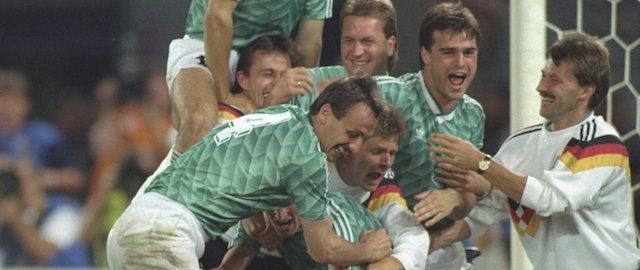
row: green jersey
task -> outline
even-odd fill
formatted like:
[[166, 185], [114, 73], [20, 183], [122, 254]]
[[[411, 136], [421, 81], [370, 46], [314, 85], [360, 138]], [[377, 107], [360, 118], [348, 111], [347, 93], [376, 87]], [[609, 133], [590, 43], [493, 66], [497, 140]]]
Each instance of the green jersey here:
[[311, 68], [307, 69], [313, 78], [314, 81], [319, 81], [332, 78], [339, 77], [343, 77], [348, 76], [348, 73], [344, 66], [340, 65], [335, 65], [337, 66], [326, 66]]
[[430, 154], [424, 151], [427, 146], [427, 139], [432, 133], [437, 132], [449, 134], [471, 142], [478, 148], [482, 148], [483, 142], [485, 116], [481, 105], [474, 99], [466, 95], [458, 101], [456, 106], [450, 113], [442, 111], [425, 85], [421, 72], [404, 74], [400, 79], [406, 83], [408, 87], [405, 91], [386, 91], [381, 88], [386, 98], [400, 110], [407, 121], [410, 131], [410, 135], [400, 140], [398, 153], [392, 167], [399, 180], [399, 184], [409, 206], [413, 207], [417, 202], [413, 195], [423, 191], [435, 188], [443, 188], [442, 184], [436, 181], [434, 172], [435, 164], [430, 158]]
[[[232, 46], [234, 50], [247, 44], [256, 37], [262, 35], [279, 35], [290, 36], [293, 29], [302, 18], [309, 19], [322, 20], [332, 17], [332, 0], [236, 0], [237, 5], [232, 14], [233, 26], [233, 37]], [[185, 34], [195, 39], [203, 40], [204, 30], [204, 26], [203, 19], [207, 9], [208, 0], [192, 0], [187, 17]]]
[[[435, 166], [426, 150], [428, 137], [434, 132], [446, 133], [472, 142], [476, 147], [481, 148], [483, 144], [484, 125], [485, 117], [482, 107], [477, 101], [466, 95], [460, 100], [451, 112], [445, 113], [441, 110], [427, 88], [420, 72], [403, 75], [400, 79], [383, 75], [374, 77], [384, 98], [401, 112], [407, 124], [410, 134], [399, 141], [399, 148], [392, 168], [396, 175], [398, 182], [410, 208], [414, 206], [417, 202], [414, 195], [423, 191], [438, 188], [443, 188], [442, 184], [436, 181], [434, 171]], [[288, 103], [308, 109], [317, 94], [313, 93], [295, 97]]]
[[[337, 235], [350, 242], [356, 242], [360, 241], [359, 236], [362, 231], [382, 228], [380, 221], [370, 212], [360, 204], [356, 200], [345, 194], [340, 192], [328, 192], [330, 213], [333, 219], [333, 228]], [[304, 241], [303, 233], [300, 231], [293, 236], [285, 240], [283, 244], [278, 249], [284, 260], [294, 269], [327, 269], [327, 265], [317, 263], [308, 255], [306, 245]], [[260, 245], [247, 235], [242, 226], [239, 226], [238, 237], [229, 242], [230, 247], [241, 244], [251, 247], [258, 251]], [[352, 266], [351, 269], [361, 269], [357, 266]]]
[[310, 117], [307, 113], [295, 107], [283, 105], [263, 109], [218, 126], [195, 144], [156, 178], [147, 189], [147, 192], [156, 192], [182, 204], [194, 214], [207, 234], [212, 237], [220, 235], [240, 220], [260, 211], [280, 208], [295, 203], [300, 216], [309, 220], [320, 220], [326, 218], [328, 212], [326, 195], [327, 191], [327, 174], [326, 156], [320, 149], [319, 141], [313, 130]]

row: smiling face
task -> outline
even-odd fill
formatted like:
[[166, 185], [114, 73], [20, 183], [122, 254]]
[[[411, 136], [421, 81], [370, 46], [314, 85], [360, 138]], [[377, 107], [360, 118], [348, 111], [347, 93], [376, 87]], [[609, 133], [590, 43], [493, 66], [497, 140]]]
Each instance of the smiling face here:
[[349, 107], [347, 112], [341, 119], [337, 119], [334, 115], [330, 104], [324, 104], [321, 109], [319, 114], [315, 116], [314, 128], [319, 139], [322, 151], [326, 154], [328, 161], [332, 162], [345, 155], [358, 151], [365, 138], [370, 137], [376, 124], [376, 120], [375, 116], [369, 107], [363, 101]]
[[462, 98], [475, 76], [477, 68], [477, 46], [475, 37], [470, 39], [466, 32], [451, 32], [435, 31], [433, 34], [433, 44], [430, 51], [424, 48], [420, 48], [421, 56], [424, 66], [422, 72], [428, 88], [438, 104], [445, 111], [450, 111], [455, 105], [458, 99]]
[[574, 74], [574, 64], [569, 60], [562, 60], [557, 65], [549, 60], [542, 72], [542, 77], [538, 85], [537, 90], [541, 97], [540, 115], [549, 121], [551, 130], [559, 130], [576, 124], [583, 119], [589, 113], [588, 104], [589, 99], [595, 90], [595, 86], [580, 86]]
[[358, 186], [365, 190], [372, 191], [376, 189], [393, 163], [398, 147], [398, 136], [393, 135], [388, 137], [376, 136], [370, 138], [366, 140], [360, 150], [352, 155], [341, 158], [336, 162], [336, 167], [341, 177], [346, 184], [350, 186]]
[[343, 21], [341, 40], [341, 56], [343, 64], [350, 75], [354, 75], [360, 72], [369, 75], [380, 75], [389, 73], [387, 69], [389, 58], [394, 55], [396, 37], [392, 36], [387, 39], [384, 34], [383, 25], [380, 19], [371, 17], [353, 16], [346, 16]]
[[278, 209], [271, 211], [267, 211], [265, 216], [278, 235], [284, 238], [287, 238], [292, 236], [296, 233], [301, 230], [302, 226], [301, 221], [297, 213], [297, 209], [294, 203], [288, 207]]
[[264, 102], [265, 98], [271, 91], [283, 72], [287, 69], [291, 67], [291, 62], [289, 57], [285, 54], [278, 52], [268, 52], [259, 50], [254, 53], [252, 65], [247, 73], [239, 71], [237, 75], [238, 83], [245, 93], [255, 104], [258, 109], [264, 107]]

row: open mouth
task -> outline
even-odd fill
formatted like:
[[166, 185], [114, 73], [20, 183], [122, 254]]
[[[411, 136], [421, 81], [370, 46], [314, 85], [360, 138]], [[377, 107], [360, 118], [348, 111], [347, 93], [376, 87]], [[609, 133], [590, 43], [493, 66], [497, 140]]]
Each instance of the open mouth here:
[[294, 220], [292, 219], [285, 221], [276, 221], [275, 224], [279, 233], [283, 235], [287, 235], [293, 233], [295, 229], [294, 226]]
[[372, 173], [368, 173], [367, 176], [370, 179], [376, 181], [381, 180], [384, 175], [380, 173], [374, 172], [370, 172]]
[[448, 78], [449, 82], [453, 85], [458, 86], [463, 84], [466, 79], [467, 75], [463, 73], [453, 73], [448, 76]]

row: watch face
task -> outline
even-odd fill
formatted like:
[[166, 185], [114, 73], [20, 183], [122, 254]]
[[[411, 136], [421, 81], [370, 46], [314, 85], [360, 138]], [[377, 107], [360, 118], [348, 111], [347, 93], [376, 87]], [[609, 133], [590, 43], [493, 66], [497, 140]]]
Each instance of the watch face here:
[[483, 171], [487, 170], [489, 166], [489, 163], [487, 161], [483, 160], [484, 161], [479, 162], [479, 169]]

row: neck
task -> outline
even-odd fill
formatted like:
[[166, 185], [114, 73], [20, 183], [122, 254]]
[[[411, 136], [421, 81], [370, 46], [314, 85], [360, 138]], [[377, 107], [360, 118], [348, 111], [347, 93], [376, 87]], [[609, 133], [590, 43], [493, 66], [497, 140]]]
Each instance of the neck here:
[[571, 117], [566, 117], [561, 119], [553, 120], [549, 120], [548, 124], [547, 125], [547, 129], [550, 131], [557, 131], [561, 130], [577, 125], [582, 122], [587, 118], [592, 115], [593, 111], [588, 110], [588, 111], [578, 114], [575, 115]]

